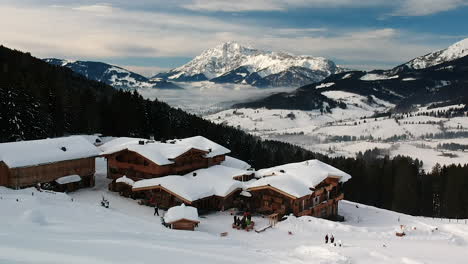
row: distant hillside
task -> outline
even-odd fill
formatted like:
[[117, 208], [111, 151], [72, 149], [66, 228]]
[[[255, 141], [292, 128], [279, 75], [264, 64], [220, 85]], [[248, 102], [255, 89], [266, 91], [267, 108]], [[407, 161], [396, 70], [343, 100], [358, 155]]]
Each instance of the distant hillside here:
[[70, 61], [53, 58], [48, 58], [43, 60], [53, 65], [66, 67], [84, 76], [89, 79], [105, 83], [119, 89], [132, 89], [145, 88], [168, 89], [180, 89], [182, 88], [173, 83], [162, 79], [149, 79], [143, 76], [120, 67], [100, 62], [86, 61]]
[[423, 67], [416, 69], [403, 64], [390, 70], [375, 70], [370, 72], [356, 71], [334, 74], [320, 82], [303, 86], [292, 92], [272, 95], [256, 101], [238, 104], [233, 107], [255, 108], [264, 107], [272, 109], [290, 109], [305, 110], [324, 109], [336, 107], [346, 108], [346, 105], [340, 104], [339, 98], [331, 98], [324, 96], [324, 92], [335, 91], [344, 91], [367, 97], [371, 100], [375, 98], [395, 104], [397, 111], [406, 111], [417, 105], [444, 102], [452, 104], [467, 102], [468, 94], [468, 55], [427, 67]]

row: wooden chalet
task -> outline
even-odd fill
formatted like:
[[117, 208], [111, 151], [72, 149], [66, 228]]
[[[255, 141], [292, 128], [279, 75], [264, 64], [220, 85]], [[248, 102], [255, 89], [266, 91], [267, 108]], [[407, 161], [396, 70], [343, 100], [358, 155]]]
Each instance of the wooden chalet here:
[[201, 168], [207, 168], [222, 163], [225, 159], [225, 155], [231, 151], [201, 136], [178, 140], [174, 140], [164, 143], [132, 138], [119, 138], [109, 142], [101, 146], [103, 150], [102, 156], [106, 157], [108, 169], [108, 177], [115, 180], [123, 176], [125, 176], [135, 181], [160, 177], [170, 175], [182, 175]]
[[197, 227], [200, 222], [198, 219], [198, 213], [197, 208], [190, 206], [185, 206], [185, 204], [181, 204], [180, 206], [171, 207], [166, 213], [163, 219], [166, 225], [172, 229], [185, 230], [189, 230], [194, 231], [195, 227]]
[[324, 218], [335, 218], [338, 214], [338, 201], [344, 198], [342, 191], [341, 184], [351, 178], [351, 176], [331, 166], [316, 160], [304, 161], [306, 162], [288, 164], [258, 171], [257, 176], [262, 178], [249, 185], [248, 190], [252, 197], [245, 199], [252, 210], [267, 214], [276, 213], [280, 215], [294, 214], [296, 216], [302, 216], [307, 215]]
[[23, 188], [40, 184], [45, 188], [56, 190], [70, 191], [81, 187], [94, 186], [95, 158], [101, 153], [96, 147], [81, 136], [72, 136], [68, 137], [5, 143], [0, 144], [0, 186], [6, 186], [12, 188]]
[[245, 178], [250, 177], [254, 172], [220, 165], [216, 165], [211, 167], [197, 170], [182, 176], [178, 175], [172, 175], [158, 178], [143, 180], [135, 182], [132, 189], [136, 197], [141, 198], [149, 205], [153, 205], [157, 204], [159, 208], [169, 208], [183, 203], [197, 208], [201, 210], [212, 210], [221, 211], [235, 206], [239, 196], [243, 189], [243, 183], [235, 178]]

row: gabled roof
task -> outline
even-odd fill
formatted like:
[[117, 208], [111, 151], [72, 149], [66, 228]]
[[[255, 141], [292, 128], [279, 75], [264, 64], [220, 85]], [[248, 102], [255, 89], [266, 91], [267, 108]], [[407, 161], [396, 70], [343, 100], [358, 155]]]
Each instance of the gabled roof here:
[[195, 222], [199, 222], [198, 213], [197, 209], [193, 207], [189, 206], [185, 206], [185, 204], [181, 204], [183, 205], [170, 207], [164, 216], [164, 221], [169, 224], [183, 219]]
[[299, 198], [312, 193], [310, 188], [314, 188], [324, 180], [329, 177], [333, 177], [338, 178], [340, 182], [345, 182], [351, 178], [350, 175], [340, 170], [318, 160], [310, 160], [302, 162], [287, 164], [257, 171], [256, 176], [261, 179], [249, 184], [247, 188], [252, 189], [262, 187], [271, 187], [295, 197]]
[[173, 193], [180, 198], [190, 203], [197, 200], [214, 195], [215, 196], [225, 197], [237, 189], [243, 188], [244, 184], [232, 178], [242, 175], [250, 174], [253, 172], [223, 166], [221, 165], [216, 165], [211, 167], [194, 171], [183, 176], [173, 175], [164, 177], [141, 180], [134, 183], [133, 188], [134, 191], [149, 189], [153, 189], [162, 188]]
[[188, 145], [193, 147], [197, 149], [204, 150], [210, 153], [204, 155], [209, 158], [230, 153], [230, 150], [221, 145], [218, 144], [202, 136], [196, 136], [192, 137], [181, 139], [172, 140], [175, 144]]
[[50, 163], [98, 156], [100, 153], [99, 149], [97, 148], [87, 140], [81, 136], [70, 136], [68, 137], [54, 138], [4, 143], [0, 143], [0, 161], [2, 161], [10, 168], [26, 167]]
[[[212, 157], [231, 152], [229, 150], [201, 136], [197, 136], [191, 138], [172, 140], [167, 143], [156, 142], [138, 138], [129, 138], [127, 137], [115, 139], [104, 144], [100, 147], [103, 152], [100, 154], [105, 155], [112, 154], [123, 150], [127, 150], [135, 152], [159, 165], [165, 165], [172, 164], [174, 159], [192, 149], [194, 149], [206, 152], [205, 157]], [[141, 141], [146, 142], [142, 145], [138, 144]]]

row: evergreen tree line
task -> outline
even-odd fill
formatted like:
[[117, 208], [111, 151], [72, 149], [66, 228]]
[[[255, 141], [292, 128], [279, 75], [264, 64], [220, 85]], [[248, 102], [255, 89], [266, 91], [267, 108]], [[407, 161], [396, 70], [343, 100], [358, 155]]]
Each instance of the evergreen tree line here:
[[344, 185], [345, 199], [365, 204], [413, 215], [436, 217], [459, 218], [468, 218], [468, 187], [468, 165], [457, 165], [441, 166], [437, 164], [430, 172], [425, 172], [422, 168], [423, 162], [413, 158], [398, 156], [391, 158], [387, 156], [382, 157], [379, 150], [369, 150], [364, 153], [358, 154], [356, 158], [323, 158], [324, 161], [352, 175], [352, 179]]
[[220, 124], [215, 124], [179, 109], [175, 109], [162, 102], [145, 99], [136, 92], [116, 90], [104, 84], [89, 80], [63, 67], [53, 66], [33, 57], [29, 54], [0, 47], [0, 142], [35, 139], [73, 134], [85, 134], [100, 133], [110, 136], [127, 136], [148, 138], [152, 136], [159, 140], [202, 135], [231, 149], [231, 155], [248, 162], [257, 169], [311, 159], [319, 159], [351, 174], [353, 178], [344, 185], [346, 195], [346, 199], [410, 214], [447, 217], [468, 217], [467, 202], [468, 198], [464, 192], [468, 186], [468, 167], [454, 166], [436, 168], [430, 173], [421, 172], [421, 162], [407, 157], [397, 157], [392, 159], [378, 155], [376, 151], [369, 151], [354, 158], [330, 158], [287, 143], [259, 139], [238, 129]]

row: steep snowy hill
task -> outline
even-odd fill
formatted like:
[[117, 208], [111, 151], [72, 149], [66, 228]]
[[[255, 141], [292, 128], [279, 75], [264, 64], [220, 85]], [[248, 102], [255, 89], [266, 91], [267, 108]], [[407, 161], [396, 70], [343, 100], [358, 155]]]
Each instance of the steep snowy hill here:
[[468, 55], [468, 38], [460, 41], [452, 45], [445, 49], [434, 52], [428, 54], [414, 59], [403, 65], [413, 69], [421, 69], [437, 65], [446, 62], [461, 58]]
[[209, 80], [219, 83], [235, 83], [248, 84], [260, 87], [277, 86], [297, 86], [319, 81], [332, 74], [343, 71], [331, 61], [322, 57], [298, 56], [281, 52], [264, 51], [241, 45], [235, 42], [226, 42], [214, 48], [205, 51], [188, 63], [182, 66], [165, 73], [161, 73], [155, 76], [157, 78], [164, 78], [168, 80], [179, 81], [198, 81]]
[[116, 88], [121, 89], [153, 88], [164, 89], [180, 89], [180, 87], [172, 83], [162, 79], [149, 79], [143, 76], [119, 67], [100, 62], [84, 61], [70, 61], [53, 58], [48, 58], [44, 61], [54, 65], [67, 67], [89, 79], [103, 82]]
[[[35, 189], [12, 190], [0, 187], [0, 209], [3, 213], [0, 222], [0, 263], [72, 263], [76, 264], [95, 263], [205, 263], [289, 263], [293, 264], [314, 263], [326, 264], [373, 263], [429, 263], [466, 263], [468, 228], [464, 220], [454, 221], [410, 216], [346, 201], [339, 202], [339, 214], [344, 216], [346, 221], [341, 223], [306, 216], [297, 218], [292, 216], [261, 233], [231, 229], [232, 215], [227, 211], [203, 215], [197, 231], [170, 230], [160, 225], [160, 219], [154, 216], [152, 208], [139, 205], [137, 201], [109, 192], [106, 187], [110, 180], [106, 178], [105, 160], [99, 158], [96, 164], [97, 174], [95, 187], [68, 194], [39, 192]], [[253, 219], [258, 229], [269, 223], [268, 219], [254, 215]], [[326, 234], [333, 235], [338, 245], [325, 244], [323, 239]], [[110, 201], [110, 208], [106, 209], [98, 205], [103, 196]], [[403, 231], [407, 236], [397, 237], [394, 233]], [[228, 236], [219, 236], [226, 231]]]

